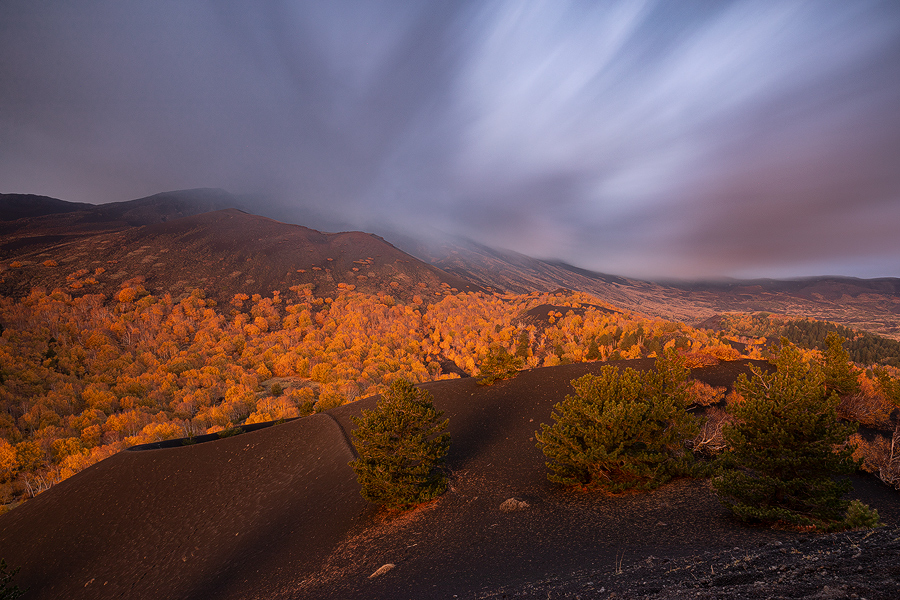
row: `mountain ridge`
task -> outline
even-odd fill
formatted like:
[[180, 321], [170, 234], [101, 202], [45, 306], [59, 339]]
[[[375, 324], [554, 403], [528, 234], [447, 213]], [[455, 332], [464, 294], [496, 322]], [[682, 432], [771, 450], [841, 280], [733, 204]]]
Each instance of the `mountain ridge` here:
[[589, 293], [617, 306], [659, 318], [698, 324], [718, 314], [729, 312], [769, 312], [832, 321], [894, 339], [900, 339], [900, 278], [863, 279], [832, 276], [778, 280], [772, 279], [682, 282], [662, 282], [646, 281], [591, 271], [559, 261], [541, 260], [512, 252], [490, 248], [469, 240], [457, 239], [427, 246], [406, 241], [401, 247], [432, 264], [478, 282], [482, 286], [514, 293], [528, 293], [532, 291], [551, 291], [560, 287]]
[[0, 221], [13, 221], [18, 219], [85, 210], [95, 206], [85, 203], [74, 203], [46, 196], [31, 194], [0, 194]]
[[[398, 285], [406, 296], [411, 296], [423, 277], [431, 294], [435, 284], [448, 289], [505, 293], [545, 292], [561, 288], [591, 293], [612, 304], [655, 317], [696, 324], [726, 312], [771, 312], [830, 321], [900, 340], [900, 278], [861, 279], [837, 276], [783, 279], [672, 281], [646, 281], [592, 271], [560, 261], [544, 260], [458, 238], [437, 238], [427, 243], [401, 234], [382, 236], [359, 233], [377, 239], [407, 257], [396, 256], [396, 261], [420, 260], [443, 274], [421, 266], [406, 268]], [[134, 237], [114, 237], [132, 228], [150, 226], [209, 212], [208, 208], [240, 208], [238, 199], [222, 189], [202, 188], [162, 193], [135, 200], [104, 205], [83, 205], [45, 198], [37, 203], [34, 215], [0, 222], [0, 260], [37, 263], [53, 260], [60, 263], [61, 245], [70, 241], [82, 255], [90, 243], [109, 245], [113, 238], [120, 244], [133, 243]], [[247, 289], [238, 289], [237, 280], [225, 283], [228, 293], [269, 293], [299, 283], [314, 283], [329, 291], [338, 284], [359, 285], [358, 274], [323, 279], [288, 277], [287, 269], [277, 277], [269, 272], [264, 282], [252, 282]], [[60, 286], [62, 277], [22, 277], [12, 285], [9, 280], [17, 278], [7, 270], [1, 274], [0, 293], [16, 296], [27, 293], [29, 285]], [[244, 271], [232, 263], [230, 272], [217, 275], [205, 272], [194, 279], [198, 287], [224, 284], [223, 276]], [[7, 195], [8, 211], [0, 199], [0, 216], [20, 214], [23, 195]], [[392, 275], [375, 270], [381, 293], [392, 293]], [[328, 265], [299, 261], [293, 270], [331, 269]], [[140, 264], [132, 265], [131, 277], [141, 277]], [[371, 281], [361, 287], [374, 291], [378, 287]], [[172, 280], [190, 283], [191, 275]], [[260, 242], [258, 238], [247, 243], [248, 250]], [[234, 230], [237, 240], [247, 233]], [[107, 261], [122, 260], [117, 256], [106, 256]], [[238, 246], [220, 243], [222, 249]], [[146, 232], [166, 230], [163, 226]], [[108, 286], [103, 293], [116, 291]]]
[[36, 286], [79, 293], [103, 293], [110, 296], [132, 279], [154, 293], [179, 295], [198, 288], [222, 304], [238, 293], [269, 295], [276, 289], [285, 294], [293, 286], [310, 286], [318, 295], [334, 293], [342, 285], [373, 293], [394, 293], [408, 298], [418, 293], [441, 294], [454, 289], [476, 291], [480, 288], [407, 255], [384, 240], [362, 232], [324, 233], [298, 225], [291, 225], [231, 208], [136, 226], [118, 227], [108, 231], [58, 238], [19, 250], [10, 266], [0, 274], [0, 294], [20, 298]]

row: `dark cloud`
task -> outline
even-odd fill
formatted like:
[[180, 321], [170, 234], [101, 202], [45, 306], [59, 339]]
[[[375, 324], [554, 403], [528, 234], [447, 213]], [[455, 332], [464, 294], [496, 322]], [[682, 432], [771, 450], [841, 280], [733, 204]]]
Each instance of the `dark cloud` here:
[[516, 0], [486, 2], [330, 1], [243, 2], [186, 0], [157, 2], [4, 0], [0, 28], [0, 189], [92, 202], [123, 200], [172, 189], [211, 186], [263, 198], [258, 211], [315, 226], [445, 231], [537, 256], [559, 258], [589, 268], [635, 276], [787, 276], [831, 273], [864, 276], [900, 276], [900, 168], [900, 6], [895, 2], [826, 0], [709, 2]]

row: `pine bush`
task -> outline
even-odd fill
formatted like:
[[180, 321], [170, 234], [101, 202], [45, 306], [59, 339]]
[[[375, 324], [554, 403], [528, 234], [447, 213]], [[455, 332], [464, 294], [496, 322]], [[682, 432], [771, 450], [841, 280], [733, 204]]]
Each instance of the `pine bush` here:
[[515, 376], [524, 363], [524, 359], [516, 355], [511, 355], [502, 345], [495, 344], [490, 346], [487, 354], [479, 366], [479, 375], [476, 380], [479, 385], [490, 385], [499, 380], [508, 379]]
[[568, 486], [616, 492], [632, 489], [652, 489], [666, 482], [674, 475], [685, 472], [690, 456], [684, 449], [685, 440], [697, 434], [698, 420], [687, 412], [689, 371], [682, 357], [671, 350], [656, 361], [655, 371], [641, 373], [629, 368], [622, 371], [611, 365], [604, 365], [598, 375], [587, 375], [571, 381], [576, 393], [555, 405], [552, 413], [553, 425], [543, 424], [536, 434], [538, 445], [548, 459], [549, 480]]
[[877, 510], [871, 508], [867, 505], [858, 500], [852, 500], [848, 506], [843, 524], [847, 528], [851, 529], [862, 528], [873, 528], [879, 526], [880, 522], [880, 518]]
[[860, 390], [860, 385], [852, 367], [849, 352], [842, 346], [846, 340], [835, 332], [829, 332], [826, 337], [825, 342], [823, 373], [825, 377], [826, 390], [837, 394], [842, 397], [857, 394]]
[[443, 418], [443, 413], [434, 408], [432, 394], [418, 388], [408, 380], [399, 379], [381, 396], [374, 411], [364, 410], [361, 417], [352, 419], [356, 427], [351, 433], [359, 457], [350, 463], [361, 486], [361, 494], [369, 501], [391, 508], [400, 508], [417, 504], [436, 498], [447, 490], [447, 477], [442, 468], [449, 448], [450, 436], [446, 429], [449, 421]]
[[19, 568], [9, 571], [4, 559], [0, 559], [0, 600], [13, 600], [24, 595], [24, 592], [11, 583]]
[[839, 422], [836, 415], [838, 396], [826, 393], [825, 376], [817, 365], [806, 361], [794, 345], [784, 339], [774, 361], [777, 370], [769, 374], [755, 368], [750, 379], [743, 375], [735, 382], [735, 388], [745, 400], [733, 409], [734, 422], [723, 429], [729, 449], [723, 455], [724, 473], [712, 482], [723, 503], [743, 522], [765, 524], [783, 524], [821, 529], [833, 529], [843, 521], [849, 502], [841, 498], [853, 487], [848, 479], [836, 480], [833, 476], [853, 473], [859, 465], [852, 458], [853, 448], [846, 444], [849, 435], [856, 430], [857, 425]]

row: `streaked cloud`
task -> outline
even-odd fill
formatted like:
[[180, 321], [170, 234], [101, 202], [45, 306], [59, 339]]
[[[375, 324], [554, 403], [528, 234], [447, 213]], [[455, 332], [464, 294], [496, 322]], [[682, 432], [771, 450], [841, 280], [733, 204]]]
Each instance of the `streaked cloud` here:
[[893, 232], [900, 219], [900, 5], [889, 1], [583, 1], [406, 2], [398, 1], [267, 2], [193, 1], [152, 3], [97, 1], [75, 6], [6, 0], [0, 29], [0, 191], [45, 194], [75, 201], [106, 202], [185, 187], [214, 186], [270, 199], [259, 211], [320, 226], [420, 230], [427, 226], [530, 254], [609, 272], [646, 277], [844, 275], [900, 277], [900, 237]]

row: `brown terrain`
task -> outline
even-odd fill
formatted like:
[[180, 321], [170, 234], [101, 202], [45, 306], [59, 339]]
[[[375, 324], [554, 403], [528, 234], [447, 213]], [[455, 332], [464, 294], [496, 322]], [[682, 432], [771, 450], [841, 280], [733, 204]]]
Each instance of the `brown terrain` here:
[[179, 295], [197, 287], [222, 304], [238, 293], [269, 295], [276, 290], [285, 294], [293, 285], [311, 285], [314, 293], [321, 297], [335, 293], [340, 285], [351, 285], [366, 293], [388, 293], [402, 297], [481, 289], [476, 286], [407, 255], [377, 236], [360, 232], [323, 233], [297, 225], [289, 225], [229, 208], [206, 212], [209, 208], [228, 203], [211, 190], [201, 190], [198, 196], [192, 190], [174, 199], [165, 196], [56, 214], [25, 218], [0, 223], [5, 230], [0, 255], [6, 267], [0, 274], [0, 294], [21, 298], [37, 285], [49, 290], [59, 288], [72, 293], [115, 293], [123, 283], [138, 277], [150, 293]]
[[162, 193], [135, 200], [97, 205], [68, 202], [47, 197], [24, 194], [0, 194], [0, 231], [3, 235], [3, 243], [0, 249], [5, 255], [22, 248], [37, 247], [78, 237], [118, 231], [127, 228], [169, 221], [183, 217], [229, 208], [241, 208], [238, 199], [223, 190], [203, 188]]
[[[601, 362], [522, 371], [516, 378], [482, 388], [470, 378], [424, 384], [451, 422], [450, 492], [407, 513], [383, 513], [363, 500], [351, 469], [350, 418], [376, 403], [373, 397], [294, 421], [215, 441], [184, 446], [122, 452], [61, 483], [0, 518], [0, 552], [13, 567], [22, 567], [14, 583], [29, 590], [26, 599], [75, 598], [235, 598], [336, 599], [560, 597], [581, 598], [716, 598], [859, 597], [884, 600], [900, 595], [900, 495], [870, 477], [854, 477], [855, 495], [878, 510], [887, 528], [825, 536], [743, 527], [719, 503], [705, 480], [675, 480], [652, 493], [615, 496], [567, 492], [550, 483], [533, 434], [570, 389], [569, 380], [600, 368]], [[747, 360], [694, 370], [694, 376], [712, 385], [726, 385], [747, 368]], [[639, 368], [650, 368], [651, 360], [624, 363]]]

